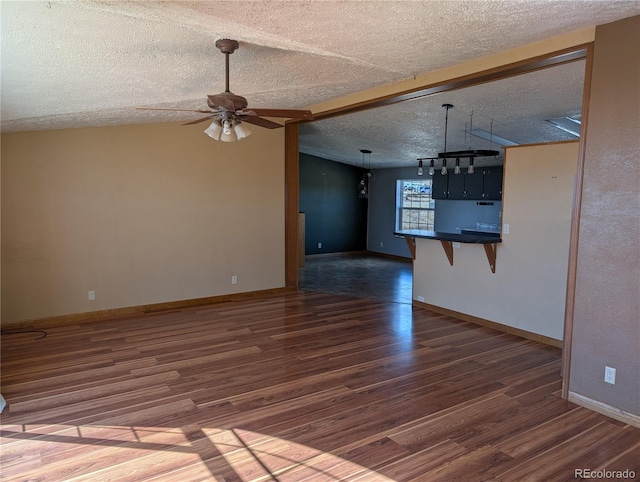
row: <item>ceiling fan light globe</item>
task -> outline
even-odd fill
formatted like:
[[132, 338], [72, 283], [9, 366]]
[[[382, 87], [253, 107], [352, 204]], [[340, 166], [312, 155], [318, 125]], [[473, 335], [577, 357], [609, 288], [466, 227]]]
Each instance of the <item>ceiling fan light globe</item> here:
[[219, 140], [222, 132], [222, 127], [219, 121], [215, 119], [208, 128], [204, 130], [204, 134], [205, 133], [209, 136], [215, 140]]
[[237, 140], [238, 139], [234, 131], [232, 129], [228, 134], [223, 132], [221, 136], [220, 135], [220, 140], [224, 142], [233, 142]]
[[225, 135], [229, 135], [233, 133], [233, 128], [232, 121], [228, 119], [223, 120], [222, 129], [222, 134]]
[[251, 134], [251, 130], [250, 130], [244, 125], [240, 122], [237, 122], [234, 126], [234, 128], [233, 128], [238, 140], [242, 139], [249, 136]]

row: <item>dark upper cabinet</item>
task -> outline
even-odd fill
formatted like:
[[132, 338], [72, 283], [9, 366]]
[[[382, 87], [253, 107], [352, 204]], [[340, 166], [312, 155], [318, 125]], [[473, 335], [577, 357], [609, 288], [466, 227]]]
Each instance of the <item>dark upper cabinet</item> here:
[[441, 175], [440, 171], [436, 170], [432, 177], [432, 199], [448, 199], [448, 175]]
[[503, 170], [501, 166], [494, 168], [484, 168], [483, 185], [483, 199], [488, 200], [501, 200], [502, 198]]
[[441, 176], [448, 178], [448, 199], [465, 199], [465, 174], [462, 172], [457, 175], [453, 173], [453, 170], [449, 170], [447, 176]]
[[465, 178], [465, 188], [464, 199], [473, 200], [483, 200], [483, 178], [484, 178], [482, 170], [476, 170], [474, 174], [464, 174]]
[[432, 199], [439, 199], [462, 200], [502, 200], [502, 184], [503, 172], [502, 167], [492, 167], [490, 168], [477, 168], [474, 174], [467, 174], [465, 169], [459, 174], [454, 174], [453, 169], [449, 169], [447, 175], [443, 175], [437, 170], [432, 177]]

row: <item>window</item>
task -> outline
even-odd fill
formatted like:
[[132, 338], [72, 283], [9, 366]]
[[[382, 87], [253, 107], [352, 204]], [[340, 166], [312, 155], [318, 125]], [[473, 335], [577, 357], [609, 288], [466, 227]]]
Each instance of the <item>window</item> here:
[[435, 202], [432, 198], [432, 182], [430, 178], [429, 180], [398, 180], [396, 192], [396, 229], [400, 231], [407, 230], [434, 230], [434, 210]]

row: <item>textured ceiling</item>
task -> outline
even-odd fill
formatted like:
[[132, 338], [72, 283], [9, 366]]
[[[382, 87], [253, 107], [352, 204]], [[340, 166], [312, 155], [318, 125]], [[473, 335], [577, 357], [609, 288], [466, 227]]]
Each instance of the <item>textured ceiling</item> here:
[[[191, 120], [198, 114], [140, 111], [134, 107], [204, 108], [206, 95], [224, 91], [224, 58], [213, 45], [218, 38], [239, 39], [241, 48], [231, 56], [231, 90], [249, 99], [249, 107], [302, 108], [365, 89], [401, 80], [575, 30], [640, 14], [640, 1], [561, 1], [533, 0], [519, 1], [175, 1], [167, 2], [123, 1], [5, 1], [0, 2], [1, 30], [1, 127], [3, 132], [154, 122]], [[474, 110], [474, 125], [489, 130], [487, 123], [494, 119], [493, 132], [520, 142], [537, 142], [547, 129], [528, 120], [535, 109], [537, 117], [580, 113], [581, 62], [531, 75], [533, 80], [515, 79], [424, 99], [301, 126], [301, 151], [356, 164], [361, 162], [360, 148], [373, 149], [372, 162], [380, 166], [415, 163], [415, 158], [429, 156], [442, 147], [443, 102], [452, 102], [450, 140]], [[520, 90], [529, 88], [531, 100]]]
[[[580, 117], [581, 110], [585, 64], [584, 60], [458, 90], [433, 95], [413, 100], [301, 125], [300, 132], [300, 148], [302, 152], [354, 165], [369, 164], [369, 155], [363, 159], [360, 149], [371, 149], [370, 164], [375, 168], [417, 165], [417, 159], [435, 157], [444, 150], [446, 110], [441, 106], [446, 103], [455, 106], [449, 110], [446, 137], [448, 151], [471, 149], [491, 149], [501, 151], [500, 144], [469, 135], [470, 130], [481, 129], [519, 144], [527, 144], [578, 139], [577, 137], [554, 127], [546, 120], [565, 116]], [[501, 157], [478, 159], [476, 166], [501, 164]]]

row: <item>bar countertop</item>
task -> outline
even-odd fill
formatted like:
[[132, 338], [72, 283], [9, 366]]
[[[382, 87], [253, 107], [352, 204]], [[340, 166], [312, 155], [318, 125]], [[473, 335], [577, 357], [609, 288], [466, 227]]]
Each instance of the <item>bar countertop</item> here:
[[463, 243], [476, 244], [486, 244], [501, 243], [501, 237], [483, 234], [460, 234], [434, 231], [420, 230], [405, 230], [401, 231], [394, 231], [394, 235], [400, 237], [411, 237]]

